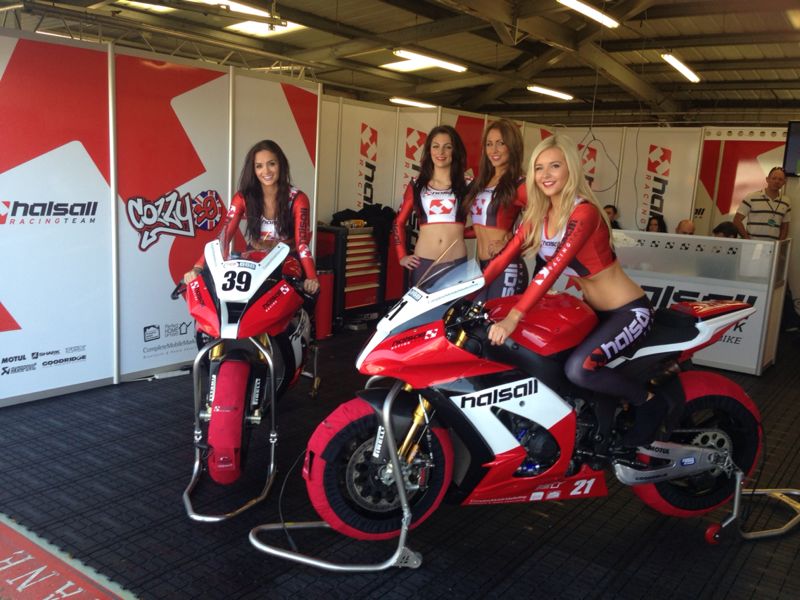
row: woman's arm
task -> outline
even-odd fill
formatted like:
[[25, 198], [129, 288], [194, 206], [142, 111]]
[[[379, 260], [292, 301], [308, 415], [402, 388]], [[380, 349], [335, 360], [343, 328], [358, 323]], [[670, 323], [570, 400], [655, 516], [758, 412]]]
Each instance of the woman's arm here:
[[415, 265], [409, 264], [415, 261], [409, 259], [417, 259], [413, 256], [409, 257], [406, 248], [406, 224], [413, 211], [414, 199], [414, 180], [412, 180], [406, 188], [401, 206], [392, 225], [391, 239], [400, 264], [406, 268], [413, 269]]
[[[228, 210], [222, 228], [224, 233], [223, 242], [225, 244], [229, 243], [232, 239], [245, 213], [245, 201], [241, 193], [237, 192], [234, 197]], [[192, 268], [184, 276], [184, 282], [188, 284], [192, 280], [197, 277], [202, 270], [205, 264], [204, 254], [202, 253]]]
[[303, 192], [298, 191], [293, 203], [292, 207], [294, 227], [294, 238], [298, 255], [305, 275], [307, 279], [317, 281], [317, 276], [314, 260], [310, 250], [311, 236], [310, 211], [310, 203], [308, 198]]

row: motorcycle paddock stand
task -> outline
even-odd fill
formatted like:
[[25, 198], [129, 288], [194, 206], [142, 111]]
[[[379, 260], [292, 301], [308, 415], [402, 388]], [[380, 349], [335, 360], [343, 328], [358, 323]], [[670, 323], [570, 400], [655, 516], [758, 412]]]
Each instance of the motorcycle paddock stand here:
[[[291, 530], [325, 528], [330, 528], [325, 521], [274, 523], [257, 526], [250, 531], [249, 540], [255, 548], [270, 555], [330, 571], [351, 573], [356, 572], [375, 572], [385, 570], [391, 567], [399, 567], [418, 568], [422, 562], [422, 555], [405, 546], [412, 517], [411, 511], [405, 489], [403, 476], [398, 476], [396, 480], [398, 495], [402, 511], [401, 525], [397, 548], [393, 554], [382, 563], [370, 564], [345, 564], [328, 561], [263, 543], [259, 538], [260, 533]], [[393, 402], [403, 387], [403, 383], [398, 381], [393, 386], [387, 396], [382, 407], [381, 420], [385, 433], [384, 442], [387, 446], [391, 463], [395, 473], [402, 473], [397, 446], [393, 431], [391, 418]]]
[[312, 386], [309, 392], [309, 396], [313, 398], [317, 397], [321, 383], [321, 379], [318, 375], [317, 364], [318, 366], [318, 351], [319, 347], [316, 340], [312, 340], [309, 344], [309, 349], [311, 353], [311, 371], [303, 370], [300, 376], [310, 378], [312, 381]]
[[714, 523], [708, 527], [705, 533], [705, 538], [708, 543], [713, 544], [719, 543], [721, 530], [731, 524], [739, 518], [741, 511], [741, 501], [743, 495], [752, 495], [765, 496], [771, 500], [775, 500], [786, 505], [795, 512], [794, 516], [782, 526], [775, 528], [753, 531], [743, 531], [740, 526], [738, 530], [741, 537], [746, 540], [752, 540], [776, 537], [787, 533], [800, 524], [800, 503], [790, 496], [800, 496], [800, 490], [787, 488], [773, 489], [764, 488], [756, 489], [747, 489], [743, 488], [744, 473], [737, 469], [735, 473], [736, 481], [732, 512], [721, 524]]
[[184, 505], [188, 515], [192, 520], [203, 522], [219, 522], [235, 517], [264, 500], [268, 494], [274, 482], [276, 475], [276, 448], [278, 437], [276, 426], [276, 412], [274, 366], [271, 350], [264, 346], [254, 336], [249, 339], [258, 349], [266, 359], [269, 371], [270, 415], [270, 430], [269, 434], [270, 450], [270, 463], [264, 487], [258, 496], [252, 498], [237, 508], [229, 512], [220, 514], [206, 514], [195, 512], [191, 500], [191, 495], [199, 481], [203, 470], [201, 451], [201, 446], [203, 438], [200, 416], [202, 404], [202, 386], [200, 365], [203, 359], [221, 340], [215, 339], [210, 341], [198, 352], [193, 365], [194, 405], [195, 413], [194, 437], [195, 453], [192, 477], [182, 496]]

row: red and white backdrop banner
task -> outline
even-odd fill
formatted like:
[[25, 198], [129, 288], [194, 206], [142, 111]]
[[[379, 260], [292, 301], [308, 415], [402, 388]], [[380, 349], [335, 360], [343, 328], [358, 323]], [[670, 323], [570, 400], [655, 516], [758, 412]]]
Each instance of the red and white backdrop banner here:
[[673, 232], [679, 221], [692, 217], [692, 205], [698, 173], [703, 129], [697, 128], [668, 129], [664, 128], [625, 128], [624, 134], [620, 183], [617, 194], [617, 206], [624, 218], [623, 222], [627, 229], [645, 230], [649, 216], [653, 214], [664, 216], [669, 232]]
[[438, 113], [434, 110], [399, 109], [398, 120], [398, 132], [396, 150], [395, 182], [392, 207], [395, 211], [399, 208], [405, 189], [412, 178], [416, 178], [419, 172], [422, 155], [429, 131], [437, 125]]
[[708, 128], [704, 130], [702, 158], [695, 201], [695, 219], [702, 232], [709, 234], [714, 226], [725, 220], [732, 220], [741, 201], [748, 194], [766, 186], [765, 179], [771, 167], [782, 165], [787, 128]]
[[[114, 81], [109, 81], [109, 52], [96, 46], [0, 36], [0, 123], [6, 136], [0, 159], [0, 247], [16, 259], [0, 263], [0, 405], [113, 381], [116, 350], [114, 338], [112, 232], [117, 229], [119, 249], [119, 374], [128, 378], [169, 368], [194, 358], [194, 325], [183, 302], [168, 299], [174, 284], [202, 252], [203, 245], [218, 234], [245, 153], [258, 139], [274, 138], [288, 154], [295, 183], [314, 201], [318, 86], [303, 87], [275, 79], [244, 77], [235, 79], [235, 107], [229, 106], [231, 72], [174, 60], [166, 61], [143, 54], [119, 53], [113, 57]], [[114, 89], [116, 157], [109, 156], [109, 89]], [[117, 164], [117, 222], [113, 222], [109, 164]], [[229, 124], [233, 109], [235, 147], [231, 150]]]
[[360, 102], [343, 101], [340, 116], [338, 203], [338, 212], [348, 208], [357, 211], [369, 205], [379, 204], [391, 207], [394, 203], [394, 180], [397, 121], [397, 110], [389, 107], [384, 108]]
[[112, 312], [111, 211], [109, 189], [108, 114], [108, 57], [104, 51], [73, 45], [54, 45], [26, 39], [0, 37], [0, 128], [4, 136], [0, 162], [0, 251], [5, 258], [0, 264], [0, 405], [8, 404], [16, 396], [34, 397], [53, 387], [68, 388], [89, 382], [109, 381], [113, 375]]
[[487, 116], [483, 115], [471, 113], [463, 113], [455, 111], [442, 109], [440, 123], [443, 124], [453, 126], [459, 134], [465, 146], [467, 154], [467, 177], [473, 177], [477, 176], [479, 163], [482, 152], [481, 142], [484, 128], [487, 122]]
[[543, 126], [531, 123], [524, 123], [522, 130], [524, 144], [523, 169], [527, 174], [532, 153], [538, 144], [546, 138], [552, 135], [553, 129]]
[[229, 76], [223, 71], [165, 62], [142, 57], [118, 55], [116, 59], [116, 113], [119, 211], [120, 284], [120, 368], [122, 376], [134, 376], [191, 360], [196, 353], [194, 324], [183, 302], [170, 300], [169, 293], [202, 252], [203, 244], [219, 232], [227, 201], [227, 145]]
[[[563, 133], [571, 138], [575, 143], [582, 161], [584, 172], [590, 184], [592, 190], [602, 205], [610, 204], [617, 205], [617, 193], [620, 180], [620, 167], [622, 160], [623, 128], [558, 128], [556, 132]], [[630, 228], [634, 226], [633, 218], [634, 214], [627, 215], [620, 212], [618, 219], [622, 227]]]

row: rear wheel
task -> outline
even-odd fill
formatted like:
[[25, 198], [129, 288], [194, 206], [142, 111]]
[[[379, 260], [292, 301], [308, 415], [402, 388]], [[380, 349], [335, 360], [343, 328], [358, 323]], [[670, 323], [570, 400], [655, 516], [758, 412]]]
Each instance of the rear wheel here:
[[[317, 512], [334, 529], [353, 538], [368, 540], [390, 539], [400, 534], [402, 512], [397, 488], [388, 460], [378, 462], [373, 460], [372, 456], [379, 419], [372, 407], [362, 399], [355, 399], [341, 405], [319, 425], [309, 441], [304, 472], [308, 493]], [[453, 454], [449, 436], [444, 429], [433, 427], [429, 436], [423, 434], [418, 453], [404, 476], [406, 492], [412, 513], [412, 528], [423, 522], [439, 505], [451, 479]]]
[[[691, 433], [674, 432], [669, 441], [727, 451], [738, 468], [747, 475], [754, 469], [761, 447], [760, 417], [756, 408], [740, 388], [725, 378], [719, 377], [718, 394], [706, 394], [708, 385], [696, 387], [691, 385], [699, 377], [711, 375], [707, 373], [683, 378], [687, 401], [677, 430], [696, 430]], [[721, 469], [715, 469], [698, 475], [655, 484], [634, 486], [633, 490], [647, 505], [664, 514], [684, 517], [697, 516], [706, 513], [730, 499], [735, 489], [735, 477]]]

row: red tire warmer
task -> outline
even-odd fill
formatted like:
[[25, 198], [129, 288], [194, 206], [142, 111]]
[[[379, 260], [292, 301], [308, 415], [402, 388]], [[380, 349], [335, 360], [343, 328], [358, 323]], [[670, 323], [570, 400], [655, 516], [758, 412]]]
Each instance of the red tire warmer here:
[[221, 363], [215, 382], [208, 433], [209, 452], [207, 462], [209, 474], [214, 481], [220, 484], [230, 484], [237, 480], [241, 474], [241, 451], [247, 387], [250, 369], [249, 363], [244, 361], [228, 360]]

